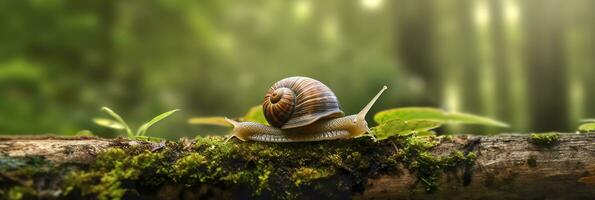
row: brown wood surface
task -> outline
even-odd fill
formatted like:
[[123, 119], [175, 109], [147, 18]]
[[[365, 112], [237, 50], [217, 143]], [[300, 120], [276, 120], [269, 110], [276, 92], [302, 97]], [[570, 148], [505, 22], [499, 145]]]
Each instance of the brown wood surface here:
[[[419, 192], [424, 189], [418, 184], [417, 188], [412, 188], [417, 179], [405, 169], [400, 172], [389, 175], [382, 175], [368, 180], [362, 192], [354, 198], [369, 199], [595, 199], [595, 134], [579, 134], [569, 133], [560, 135], [559, 143], [549, 147], [539, 146], [531, 143], [528, 135], [512, 134], [504, 134], [493, 136], [455, 136], [452, 141], [439, 144], [432, 152], [436, 154], [446, 154], [455, 150], [470, 151], [477, 152], [477, 158], [474, 164], [470, 167], [444, 174], [439, 183], [437, 191], [431, 193]], [[42, 156], [54, 163], [91, 163], [99, 151], [109, 147], [127, 145], [145, 145], [149, 148], [159, 147], [158, 143], [134, 141], [123, 139], [105, 139], [93, 137], [78, 137], [74, 138], [52, 137], [2, 137], [0, 141], [0, 151], [5, 155], [14, 157], [29, 156]]]

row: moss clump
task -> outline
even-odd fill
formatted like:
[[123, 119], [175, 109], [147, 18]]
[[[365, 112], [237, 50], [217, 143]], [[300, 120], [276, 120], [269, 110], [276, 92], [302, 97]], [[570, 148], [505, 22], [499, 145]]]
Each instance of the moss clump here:
[[303, 184], [307, 184], [315, 180], [328, 177], [334, 173], [335, 172], [323, 169], [319, 169], [307, 167], [302, 167], [298, 169], [292, 174], [292, 179], [294, 180], [294, 184], [297, 186], [301, 186]]
[[6, 197], [6, 199], [13, 200], [27, 199], [31, 199], [38, 195], [37, 194], [36, 191], [29, 187], [17, 186], [13, 186], [15, 187], [10, 188], [5, 196], [4, 193], [2, 196]]
[[[420, 137], [413, 135], [403, 135], [376, 142], [364, 137], [350, 140], [343, 140], [288, 144], [230, 141], [225, 143], [223, 137], [199, 137], [194, 140], [181, 140], [177, 142], [166, 142], [163, 148], [149, 150], [152, 146], [121, 146], [107, 149], [99, 153], [93, 164], [77, 166], [56, 172], [65, 177], [57, 185], [58, 197], [77, 199], [120, 199], [153, 197], [163, 192], [163, 188], [174, 188], [175, 196], [182, 196], [200, 190], [200, 194], [192, 194], [189, 198], [199, 198], [203, 195], [215, 195], [224, 198], [234, 198], [281, 199], [320, 198], [343, 199], [352, 197], [355, 193], [359, 193], [368, 179], [376, 177], [380, 174], [393, 174], [403, 166], [419, 178], [418, 182], [428, 191], [436, 190], [441, 173], [457, 170], [471, 165], [475, 157], [473, 152], [466, 153], [458, 151], [436, 154], [432, 152], [434, 147], [446, 140], [436, 137]], [[20, 169], [29, 163], [37, 163], [48, 166], [46, 161], [33, 159], [25, 160], [0, 159], [0, 168]], [[62, 169], [63, 165], [44, 167], [51, 171]], [[0, 188], [2, 194], [8, 194], [10, 188]], [[18, 188], [11, 193], [18, 194]]]
[[44, 157], [38, 156], [13, 157], [5, 155], [0, 155], [0, 171], [9, 172], [13, 175], [29, 177], [35, 174], [40, 171], [42, 167], [48, 164]]
[[558, 144], [559, 140], [559, 135], [555, 133], [545, 133], [541, 134], [531, 134], [529, 142], [537, 146], [546, 147], [550, 147], [555, 145]]
[[178, 159], [172, 167], [174, 176], [177, 180], [186, 179], [190, 179], [189, 183], [190, 182], [199, 181], [205, 181], [205, 176], [199, 176], [201, 171], [205, 171], [205, 167], [207, 166], [207, 159], [203, 156], [198, 153], [192, 153], [179, 159]]
[[49, 176], [50, 174], [49, 170], [51, 166], [42, 156], [38, 156], [11, 157], [4, 154], [0, 156], [0, 172], [2, 175], [0, 178], [0, 197], [3, 199], [33, 199], [37, 197], [40, 197], [33, 184], [35, 179], [43, 178]]
[[446, 156], [436, 156], [429, 151], [438, 144], [436, 137], [431, 136], [429, 137], [406, 137], [399, 146], [404, 146], [403, 150], [397, 154], [397, 159], [402, 161], [407, 167], [409, 169], [415, 173], [427, 192], [431, 192], [437, 189], [440, 175], [441, 172], [454, 170], [458, 168], [472, 165], [475, 160], [476, 155], [473, 151], [466, 154], [460, 151], [455, 151]]
[[[129, 155], [123, 149], [117, 148], [111, 148], [98, 155], [95, 163], [90, 170], [84, 171], [74, 171], [67, 175], [65, 185], [64, 194], [68, 195], [75, 190], [80, 191], [80, 195], [85, 196], [95, 196], [99, 199], [121, 199], [129, 190], [133, 190], [138, 185], [147, 187], [154, 186], [158, 186], [165, 180], [161, 180], [160, 176], [168, 174], [169, 170], [165, 157], [162, 153], [154, 153], [146, 151], [137, 155]], [[136, 184], [127, 184], [134, 180]]]

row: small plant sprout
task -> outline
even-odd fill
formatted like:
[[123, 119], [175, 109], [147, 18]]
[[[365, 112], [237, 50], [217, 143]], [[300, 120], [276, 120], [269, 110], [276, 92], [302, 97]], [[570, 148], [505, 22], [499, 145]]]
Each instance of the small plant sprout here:
[[137, 131], [133, 131], [123, 119], [119, 115], [109, 108], [105, 107], [102, 107], [101, 110], [111, 116], [114, 119], [98, 118], [94, 118], [93, 121], [98, 125], [109, 128], [119, 130], [125, 130], [128, 137], [141, 138], [145, 138], [152, 139], [146, 136], [146, 133], [149, 128], [156, 123], [166, 118], [179, 110], [180, 109], [175, 109], [161, 114], [155, 117], [149, 121], [140, 126]]

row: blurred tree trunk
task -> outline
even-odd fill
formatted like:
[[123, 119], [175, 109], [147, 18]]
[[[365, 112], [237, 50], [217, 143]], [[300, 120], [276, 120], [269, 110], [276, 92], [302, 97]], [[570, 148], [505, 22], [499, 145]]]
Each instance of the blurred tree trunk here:
[[568, 82], [563, 62], [564, 58], [562, 38], [562, 12], [559, 12], [563, 2], [550, 0], [545, 1], [523, 1], [522, 4], [527, 14], [523, 21], [527, 24], [524, 30], [530, 37], [528, 40], [527, 56], [530, 76], [529, 91], [532, 102], [530, 111], [532, 114], [532, 123], [533, 131], [538, 131], [559, 130], [560, 127], [568, 127], [566, 121], [560, 119], [567, 119], [568, 110], [566, 109], [567, 101], [564, 97], [567, 96], [566, 90]]

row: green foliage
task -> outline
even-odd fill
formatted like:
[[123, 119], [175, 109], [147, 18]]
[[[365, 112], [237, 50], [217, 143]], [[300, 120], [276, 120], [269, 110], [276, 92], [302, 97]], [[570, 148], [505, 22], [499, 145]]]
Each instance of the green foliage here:
[[508, 125], [495, 120], [470, 114], [447, 112], [433, 108], [408, 107], [404, 108], [398, 108], [381, 111], [374, 116], [374, 119], [379, 125], [373, 128], [373, 133], [378, 140], [383, 140], [392, 136], [414, 134], [418, 136], [428, 136], [435, 135], [434, 129], [448, 123], [452, 123], [475, 124], [491, 126], [507, 127]]
[[21, 82], [25, 82], [34, 83], [40, 80], [43, 75], [42, 67], [21, 58], [8, 61], [0, 62], [0, 83], [8, 82], [12, 80], [16, 80]]
[[[426, 43], [398, 41], [402, 31], [408, 31], [424, 40], [423, 31], [429, 30], [445, 18], [438, 14], [426, 20], [424, 13], [409, 13], [406, 6], [385, 5], [369, 13], [385, 10], [400, 16], [367, 14], [326, 17], [326, 7], [338, 7], [334, 12], [353, 13], [363, 11], [359, 1], [326, 3], [321, 1], [264, 3], [260, 7], [244, 1], [219, 1], [212, 3], [197, 1], [147, 3], [139, 1], [96, 1], [85, 3], [74, 1], [58, 0], [49, 2], [33, 1], [18, 1], [4, 2], [0, 9], [1, 29], [0, 88], [0, 133], [4, 134], [52, 132], [58, 134], [71, 134], [88, 127], [94, 109], [102, 105], [117, 105], [121, 112], [135, 111], [140, 113], [129, 117], [127, 121], [136, 121], [149, 113], [156, 113], [173, 104], [196, 113], [233, 113], [260, 100], [266, 88], [287, 74], [301, 74], [315, 77], [331, 87], [340, 97], [344, 110], [356, 110], [369, 99], [368, 93], [382, 82], [393, 85], [396, 91], [388, 98], [410, 103], [422, 101], [427, 88], [436, 88], [448, 82], [453, 101], [466, 110], [480, 110], [487, 112], [491, 107], [507, 111], [497, 113], [503, 119], [509, 119], [522, 130], [541, 124], [549, 124], [560, 129], [568, 128], [562, 114], [536, 120], [546, 112], [564, 113], [566, 106], [550, 106], [564, 104], [565, 88], [551, 80], [543, 80], [542, 73], [565, 72], [576, 67], [561, 68], [552, 66], [526, 75], [516, 73], [524, 70], [484, 73], [483, 68], [466, 70], [460, 65], [449, 65], [449, 70], [438, 70], [446, 63], [465, 63], [484, 58], [472, 52], [469, 56], [456, 50], [448, 51], [435, 62], [425, 63], [437, 49], [464, 48], [465, 41], [432, 40]], [[561, 55], [568, 56], [568, 64], [577, 65], [582, 73], [568, 73], [577, 84], [570, 84], [592, 92], [594, 85], [587, 76], [592, 73], [590, 59], [576, 59], [585, 54], [576, 41], [554, 51], [575, 52]], [[509, 94], [502, 90], [484, 90], [476, 85], [480, 81], [502, 80], [510, 75], [514, 93]], [[187, 128], [174, 123], [160, 125], [162, 134], [186, 132]], [[576, 35], [572, 29], [563, 29], [579, 41], [591, 38], [593, 28], [585, 28], [588, 32]], [[464, 81], [456, 79], [477, 74], [479, 71], [490, 78], [475, 78]], [[584, 103], [572, 103], [580, 111], [593, 113]], [[458, 6], [442, 14], [448, 15], [463, 10], [468, 6]], [[254, 10], [238, 17], [227, 10]], [[593, 2], [582, 1], [568, 5], [592, 7]], [[378, 31], [371, 37], [367, 30], [384, 28], [398, 31]], [[395, 65], [395, 55], [409, 61], [403, 65]], [[291, 6], [305, 12], [281, 12]], [[396, 49], [400, 52], [416, 52], [397, 55], [385, 53]], [[404, 17], [411, 19], [411, 23], [393, 23]], [[582, 24], [573, 22], [564, 26], [582, 28]], [[416, 81], [410, 73], [420, 75], [419, 80], [434, 80], [424, 82]], [[408, 24], [424, 27], [416, 30], [407, 29]], [[584, 98], [593, 100], [592, 93], [586, 92]], [[535, 16], [529, 9], [520, 9], [528, 15]], [[541, 92], [539, 88], [548, 88], [553, 92]], [[533, 63], [526, 60], [520, 57], [519, 63]], [[350, 41], [353, 45], [342, 45], [341, 41]], [[390, 101], [384, 101], [378, 106], [388, 106]], [[571, 17], [574, 12], [567, 12], [564, 17]], [[526, 124], [532, 119], [541, 123]], [[482, 33], [464, 33], [478, 36]], [[386, 42], [394, 40], [401, 45]], [[173, 45], [180, 51], [171, 51]], [[415, 2], [411, 6], [424, 6]], [[257, 23], [256, 28], [245, 31]], [[539, 95], [536, 99], [525, 97]], [[535, 39], [534, 44], [544, 43]], [[144, 13], [156, 13], [149, 17]], [[427, 24], [428, 20], [437, 22]], [[463, 73], [456, 76], [451, 73]], [[446, 102], [434, 102], [438, 105]]]
[[595, 131], [595, 123], [591, 122], [589, 123], [585, 123], [580, 125], [578, 128], [579, 131], [587, 132], [591, 132]]
[[93, 118], [93, 122], [98, 125], [113, 129], [120, 130], [126, 130], [130, 137], [130, 135], [129, 129], [122, 124], [122, 123], [112, 120], [104, 118]]
[[138, 130], [136, 135], [139, 136], [145, 136], [146, 134], [147, 129], [159, 121], [160, 121], [178, 111], [179, 111], [179, 109], [175, 109], [161, 114], [155, 117], [149, 121], [142, 125], [140, 127]]
[[[108, 128], [114, 128], [114, 126], [117, 130], [118, 128], [126, 130], [127, 135], [130, 137], [134, 136], [133, 132], [122, 118], [122, 117], [109, 108], [103, 106], [100, 110], [105, 112], [113, 118], [117, 120], [115, 121], [107, 119], [97, 118], [93, 120], [97, 125], [104, 126]], [[118, 125], [113, 125], [116, 124]]]
[[584, 132], [591, 132], [595, 131], [595, 119], [583, 119], [585, 120], [581, 120], [581, 124], [582, 123], [578, 128], [579, 131]]
[[421, 133], [425, 135], [433, 135], [433, 131], [430, 130], [440, 127], [443, 123], [433, 121], [419, 120], [414, 120], [406, 121], [399, 119], [394, 119], [385, 122], [377, 126], [372, 128], [374, 137], [379, 140], [383, 140], [395, 135], [401, 135], [416, 134]]
[[156, 123], [166, 118], [179, 110], [179, 109], [172, 110], [161, 114], [155, 117], [149, 121], [140, 126], [140, 128], [134, 133], [124, 120], [116, 113], [112, 110], [106, 107], [102, 107], [101, 110], [105, 112], [116, 120], [105, 119], [103, 118], [94, 118], [93, 121], [98, 125], [118, 130], [126, 130], [128, 137], [134, 137], [142, 139], [145, 138], [150, 140], [156, 138], [145, 136], [148, 129], [149, 128]]
[[308, 184], [315, 180], [328, 177], [334, 174], [334, 171], [331, 171], [327, 169], [320, 169], [309, 167], [300, 167], [293, 173], [291, 178], [296, 186], [300, 186], [303, 184]]
[[550, 147], [558, 143], [559, 142], [559, 138], [560, 136], [556, 133], [543, 133], [539, 134], [531, 134], [530, 138], [530, 142], [535, 145], [545, 147]]
[[262, 106], [261, 105], [257, 105], [250, 108], [248, 112], [246, 113], [242, 119], [243, 121], [247, 121], [260, 123], [262, 124], [269, 125], [264, 115]]
[[[260, 123], [265, 125], [269, 125], [264, 115], [262, 108], [262, 106], [258, 105], [250, 108], [244, 116], [240, 118], [240, 121], [249, 122], [255, 122]], [[194, 117], [189, 119], [188, 118], [188, 123], [196, 125], [211, 125], [228, 127], [232, 126], [224, 119], [226, 117]]]
[[506, 123], [501, 122], [489, 118], [463, 113], [452, 112], [448, 112], [438, 109], [434, 108], [420, 107], [407, 107], [403, 108], [398, 108], [386, 110], [379, 112], [374, 116], [374, 120], [379, 124], [381, 124], [387, 121], [394, 119], [400, 119], [405, 121], [414, 120], [425, 120], [446, 123], [476, 124], [481, 125], [501, 127], [509, 127]]

